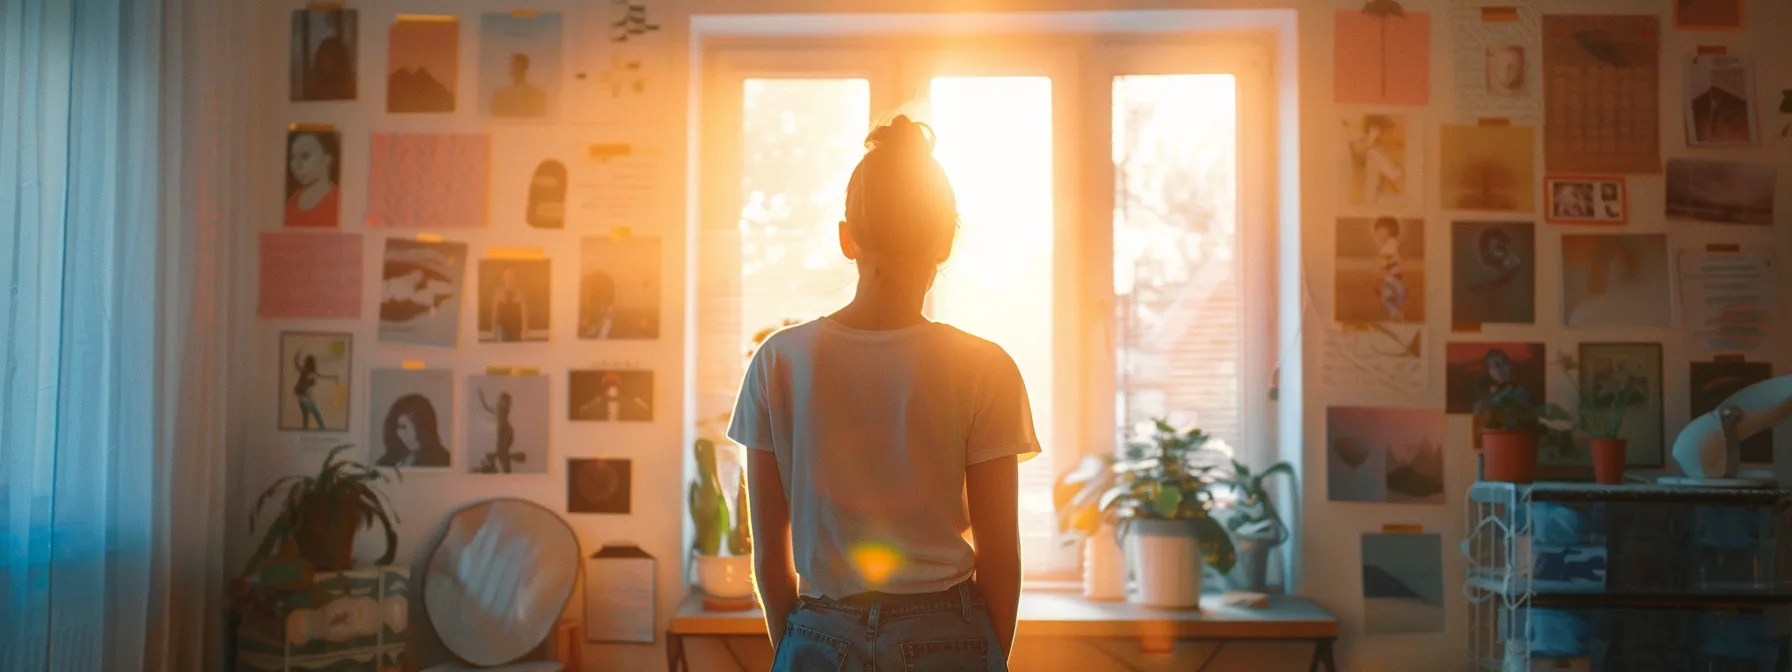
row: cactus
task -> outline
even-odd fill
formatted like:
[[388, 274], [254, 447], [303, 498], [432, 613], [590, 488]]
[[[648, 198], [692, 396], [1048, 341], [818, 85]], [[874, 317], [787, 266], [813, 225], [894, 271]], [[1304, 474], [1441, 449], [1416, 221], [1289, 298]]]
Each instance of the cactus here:
[[687, 494], [687, 502], [696, 533], [695, 549], [698, 554], [713, 556], [720, 555], [723, 537], [730, 526], [731, 520], [724, 494], [721, 490], [715, 444], [707, 439], [698, 439], [693, 447], [697, 463], [697, 480], [690, 484]]
[[752, 554], [752, 540], [749, 522], [746, 475], [743, 468], [740, 474], [737, 492], [734, 526], [729, 536], [728, 543], [730, 554], [736, 556], [747, 556]]

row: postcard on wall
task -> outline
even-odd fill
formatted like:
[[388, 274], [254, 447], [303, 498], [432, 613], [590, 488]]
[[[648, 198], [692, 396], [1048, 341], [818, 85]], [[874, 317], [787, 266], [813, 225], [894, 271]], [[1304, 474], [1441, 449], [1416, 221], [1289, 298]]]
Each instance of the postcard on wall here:
[[569, 419], [573, 421], [602, 421], [651, 422], [654, 415], [654, 389], [653, 372], [648, 370], [570, 370], [569, 375]]
[[485, 259], [480, 261], [477, 323], [480, 342], [548, 341], [550, 325], [550, 286], [549, 259]]
[[1357, 393], [1408, 398], [1425, 396], [1430, 390], [1429, 368], [1424, 355], [1424, 325], [1373, 323], [1347, 324], [1324, 331], [1322, 367], [1325, 384], [1334, 390], [1350, 390]]
[[1545, 164], [1549, 173], [1630, 174], [1657, 174], [1661, 168], [1659, 128], [1661, 103], [1659, 97], [1660, 19], [1652, 15], [1607, 16], [1546, 14], [1542, 17], [1545, 118]]
[[1774, 346], [1778, 343], [1779, 293], [1783, 281], [1771, 253], [1750, 251], [1717, 251], [1692, 249], [1679, 251], [1677, 259], [1685, 334], [1684, 346], [1689, 357], [1704, 357], [1720, 355], [1749, 355], [1765, 358], [1772, 356]]
[[1424, 325], [1427, 269], [1425, 262], [1424, 222], [1421, 218], [1372, 217], [1338, 219], [1336, 245], [1337, 249], [1334, 308], [1336, 320], [1341, 323], [1389, 322]]
[[544, 474], [548, 472], [549, 386], [547, 377], [542, 375], [481, 375], [468, 377], [466, 391], [467, 463], [470, 473], [493, 474]]
[[[650, 643], [655, 642], [656, 624], [655, 592], [658, 586], [655, 559], [633, 543], [617, 542], [606, 544], [589, 557], [584, 575], [586, 641]], [[577, 471], [569, 467], [569, 474]]]
[[1671, 284], [1666, 234], [1593, 234], [1587, 235], [1569, 234], [1562, 237], [1562, 296], [1565, 325], [1572, 327], [1620, 326], [1668, 326], [1672, 320]]
[[1533, 224], [1529, 222], [1460, 222], [1454, 222], [1452, 244], [1452, 325], [1467, 327], [1490, 323], [1530, 324], [1535, 322], [1536, 259]]
[[1544, 179], [1545, 210], [1548, 222], [1559, 224], [1625, 224], [1628, 220], [1628, 196], [1625, 178], [1618, 176], [1597, 176], [1553, 175]]
[[577, 159], [571, 200], [576, 220], [583, 225], [599, 229], [648, 226], [656, 221], [655, 214], [658, 178], [658, 165], [651, 151], [638, 142], [610, 142], [586, 146], [584, 155]]
[[1437, 410], [1388, 408], [1333, 407], [1327, 409], [1327, 463], [1328, 497], [1331, 501], [1444, 504], [1443, 447], [1446, 416]]
[[578, 332], [581, 339], [658, 339], [661, 308], [661, 241], [659, 236], [583, 237], [581, 244]]
[[281, 332], [280, 337], [280, 376], [279, 429], [286, 431], [345, 431], [349, 430], [350, 398], [352, 383], [353, 335], [346, 333], [301, 332]]
[[358, 60], [358, 10], [337, 8], [296, 9], [292, 12], [290, 55], [290, 99], [295, 102], [353, 100], [357, 97], [356, 73]]
[[1739, 30], [1744, 27], [1745, 9], [1745, 0], [1674, 0], [1674, 13], [1675, 27], [1684, 30]]
[[296, 125], [287, 132], [286, 151], [285, 201], [283, 225], [289, 228], [337, 228], [339, 220], [341, 148], [340, 135], [334, 128], [325, 126], [316, 127]]
[[452, 347], [457, 346], [467, 253], [467, 244], [455, 242], [433, 242], [395, 238], [386, 240], [382, 272], [379, 338], [381, 342]]
[[558, 12], [494, 12], [481, 15], [479, 82], [479, 106], [484, 115], [495, 118], [556, 120], [561, 100], [560, 82], [563, 78], [562, 14]]
[[492, 165], [491, 205], [494, 221], [501, 227], [516, 227], [519, 223], [533, 229], [558, 230], [566, 228], [568, 222], [569, 190], [572, 178], [572, 167], [582, 145], [568, 141], [568, 133], [541, 129], [513, 127], [494, 134], [494, 153]]
[[1597, 398], [1612, 398], [1619, 394], [1634, 395], [1642, 399], [1639, 404], [1628, 409], [1619, 417], [1592, 417], [1587, 422], [1603, 422], [1618, 429], [1617, 436], [1628, 441], [1626, 466], [1654, 468], [1665, 464], [1663, 352], [1660, 343], [1582, 343], [1579, 348], [1578, 389]]
[[455, 111], [459, 79], [460, 23], [456, 15], [431, 15], [401, 14], [389, 30], [387, 98], [387, 111], [391, 113], [441, 113]]
[[1775, 198], [1778, 171], [1776, 165], [1741, 162], [1694, 159], [1671, 159], [1666, 166], [1667, 213], [1669, 221], [1771, 226], [1774, 222]]
[[1364, 533], [1361, 540], [1361, 557], [1365, 630], [1371, 635], [1443, 632], [1447, 620], [1444, 607], [1442, 544], [1440, 535], [1433, 533]]
[[359, 319], [361, 311], [363, 264], [362, 259], [362, 236], [356, 233], [293, 231], [266, 231], [259, 235], [259, 279], [258, 316], [262, 318], [315, 319]]
[[1452, 8], [1455, 79], [1457, 84], [1457, 114], [1464, 119], [1498, 117], [1529, 125], [1541, 122], [1541, 53], [1540, 22], [1537, 10], [1531, 7], [1514, 7], [1508, 3], [1501, 7]]
[[1531, 127], [1503, 125], [1444, 125], [1440, 137], [1440, 203], [1445, 209], [1459, 210], [1530, 213], [1535, 211], [1535, 132]]
[[1334, 72], [1335, 102], [1342, 104], [1422, 106], [1429, 104], [1430, 60], [1430, 15], [1422, 12], [1387, 12], [1364, 10], [1338, 10], [1335, 17], [1334, 48]]
[[585, 514], [627, 514], [631, 512], [631, 459], [586, 459], [574, 458], [567, 461], [567, 512]]
[[1512, 391], [1523, 403], [1540, 404], [1545, 399], [1546, 361], [1544, 345], [1539, 343], [1494, 342], [1451, 342], [1446, 345], [1446, 412], [1452, 414], [1473, 414], [1478, 401], [1498, 393]]
[[417, 469], [449, 469], [452, 465], [454, 394], [454, 373], [446, 369], [381, 369], [372, 371], [370, 378], [371, 411], [370, 415], [371, 431], [368, 460], [379, 466], [400, 468], [407, 471]]
[[1348, 206], [1371, 209], [1378, 208], [1412, 209], [1423, 205], [1419, 167], [1422, 134], [1413, 126], [1409, 115], [1372, 113], [1346, 115], [1341, 124], [1343, 142], [1339, 149], [1340, 183]]
[[567, 88], [567, 116], [575, 122], [608, 125], [627, 125], [651, 122], [663, 113], [662, 104], [670, 53], [666, 36], [659, 23], [657, 9], [645, 3], [623, 1], [611, 3], [609, 12], [580, 12], [573, 17], [576, 35], [605, 35], [606, 39], [581, 39], [572, 44], [569, 56], [572, 75]]
[[368, 227], [421, 228], [481, 228], [486, 227], [491, 154], [490, 137], [479, 133], [444, 134], [436, 133], [375, 133], [371, 141], [367, 220]]
[[1690, 57], [1685, 62], [1684, 105], [1687, 143], [1689, 147], [1716, 148], [1750, 147], [1760, 144], [1760, 124], [1757, 114], [1754, 62], [1748, 54], [1733, 53]]
[[[1706, 362], [1696, 361], [1690, 363], [1690, 418], [1698, 418], [1716, 410], [1733, 395], [1752, 385], [1772, 378], [1773, 368], [1771, 363], [1732, 359]], [[1774, 443], [1771, 428], [1744, 440], [1741, 448], [1743, 464], [1772, 464]]]

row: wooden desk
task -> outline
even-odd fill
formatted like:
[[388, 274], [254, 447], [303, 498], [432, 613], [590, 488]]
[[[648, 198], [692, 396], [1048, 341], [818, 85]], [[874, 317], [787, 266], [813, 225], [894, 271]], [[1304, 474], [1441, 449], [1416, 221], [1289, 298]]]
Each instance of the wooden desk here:
[[[1203, 597], [1201, 611], [1151, 609], [1127, 602], [1091, 602], [1071, 593], [1027, 592], [1021, 596], [1017, 637], [1052, 637], [1168, 639], [1221, 642], [1258, 641], [1312, 642], [1315, 646], [1308, 671], [1336, 671], [1332, 648], [1339, 631], [1337, 619], [1323, 608], [1304, 598], [1277, 596], [1266, 609], [1221, 606], [1217, 595]], [[768, 637], [759, 610], [731, 612], [704, 611], [700, 595], [692, 593], [680, 603], [667, 629], [668, 666], [671, 672], [689, 670], [683, 646], [685, 637]]]

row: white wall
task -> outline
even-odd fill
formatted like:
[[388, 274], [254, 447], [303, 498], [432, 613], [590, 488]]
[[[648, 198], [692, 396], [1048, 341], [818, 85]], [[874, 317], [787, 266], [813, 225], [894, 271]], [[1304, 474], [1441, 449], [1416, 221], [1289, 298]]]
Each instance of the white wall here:
[[[1135, 0], [1105, 3], [1088, 0], [996, 0], [972, 5], [944, 0], [865, 0], [845, 7], [817, 0], [692, 0], [653, 5], [667, 33], [667, 106], [626, 127], [551, 126], [567, 134], [615, 136], [652, 145], [662, 158], [659, 220], [631, 224], [635, 234], [663, 236], [665, 305], [659, 341], [588, 342], [572, 339], [576, 253], [554, 251], [554, 332], [549, 344], [477, 345], [470, 317], [463, 317], [462, 346], [453, 352], [376, 343], [377, 299], [368, 280], [362, 321], [258, 321], [247, 354], [254, 367], [237, 375], [249, 402], [236, 420], [233, 568], [252, 548], [243, 526], [251, 497], [278, 475], [311, 471], [332, 441], [275, 431], [278, 332], [285, 330], [352, 331], [355, 335], [353, 430], [338, 439], [366, 445], [368, 372], [414, 358], [456, 369], [457, 381], [489, 364], [538, 366], [550, 376], [552, 467], [548, 476], [413, 475], [389, 489], [402, 517], [400, 561], [421, 559], [446, 514], [463, 504], [492, 496], [524, 497], [563, 512], [565, 457], [626, 457], [635, 461], [632, 516], [566, 516], [589, 552], [607, 540], [630, 539], [661, 559], [659, 595], [662, 622], [684, 592], [678, 567], [683, 545], [684, 425], [685, 334], [687, 173], [672, 157], [688, 157], [689, 18], [698, 14], [884, 13], [1297, 8], [1297, 39], [1283, 46], [1283, 73], [1298, 77], [1298, 88], [1284, 88], [1286, 137], [1300, 142], [1278, 150], [1288, 191], [1280, 199], [1287, 250], [1304, 258], [1282, 270], [1285, 279], [1303, 276], [1313, 299], [1296, 342], [1293, 322], [1284, 322], [1283, 345], [1304, 355], [1283, 365], [1282, 452], [1289, 459], [1302, 452], [1303, 484], [1298, 503], [1300, 540], [1293, 546], [1298, 590], [1334, 610], [1345, 624], [1339, 659], [1345, 670], [1433, 670], [1459, 667], [1466, 644], [1467, 609], [1453, 587], [1462, 577], [1462, 561], [1451, 551], [1464, 532], [1463, 495], [1475, 474], [1465, 421], [1453, 418], [1446, 459], [1448, 504], [1440, 507], [1329, 503], [1324, 488], [1324, 409], [1331, 403], [1440, 407], [1443, 381], [1442, 343], [1448, 341], [1448, 213], [1427, 202], [1431, 393], [1381, 399], [1324, 387], [1318, 372], [1319, 328], [1331, 315], [1333, 224], [1338, 193], [1333, 146], [1341, 107], [1331, 104], [1332, 10], [1362, 3], [1324, 0]], [[266, 74], [250, 101], [258, 117], [257, 219], [242, 225], [263, 231], [279, 228], [283, 132], [288, 122], [334, 123], [344, 134], [343, 230], [363, 232], [366, 275], [376, 278], [385, 233], [361, 228], [367, 177], [367, 141], [374, 130], [472, 131], [489, 128], [469, 107], [476, 81], [478, 13], [519, 7], [493, 0], [363, 0], [352, 5], [360, 11], [360, 100], [342, 103], [286, 102], [287, 14], [297, 2], [269, 3], [262, 59], [251, 66]], [[1443, 635], [1368, 638], [1361, 633], [1359, 535], [1391, 522], [1414, 523], [1445, 534], [1447, 618]], [[437, 117], [387, 115], [383, 109], [386, 29], [400, 12], [456, 13], [462, 17], [460, 112]], [[1686, 369], [1676, 330], [1566, 332], [1559, 326], [1559, 230], [1539, 222], [1538, 326], [1491, 328], [1477, 339], [1543, 340], [1555, 349], [1571, 349], [1577, 340], [1646, 340], [1666, 343], [1669, 435], [1686, 420]], [[625, 361], [656, 370], [656, 422], [643, 426], [565, 422], [565, 369]], [[1772, 111], [1779, 89], [1792, 87], [1792, 76], [1767, 66], [1792, 56], [1772, 26], [1792, 25], [1792, 9], [1782, 3], [1752, 2], [1749, 32], [1733, 34], [1666, 33], [1663, 56], [1687, 54], [1698, 44], [1725, 44], [1757, 53], [1766, 121], [1784, 120]], [[1080, 643], [1022, 641], [1015, 669], [1121, 669], [1110, 656], [1135, 669], [1190, 669], [1213, 651], [1210, 645], [1184, 645], [1175, 656], [1142, 656], [1134, 643], [1106, 641], [1099, 650]], [[1782, 175], [1779, 225], [1770, 230], [1670, 229], [1663, 221], [1660, 177], [1631, 178], [1632, 231], [1667, 231], [1675, 248], [1719, 240], [1777, 245], [1783, 258], [1792, 258], [1792, 196]], [[1436, 125], [1479, 116], [1453, 109], [1448, 20], [1442, 13], [1456, 2], [1411, 0], [1409, 11], [1433, 11], [1432, 106], [1407, 110], [1428, 129], [1427, 166], [1435, 162]], [[487, 245], [557, 247], [581, 234], [537, 232], [500, 212], [487, 229], [443, 234], [470, 244], [475, 259]], [[1220, 653], [1214, 669], [1302, 669], [1308, 651], [1301, 646], [1232, 646]], [[585, 655], [590, 670], [651, 670], [663, 664], [663, 645], [588, 645]], [[1680, 130], [1678, 59], [1663, 65], [1663, 155], [1686, 156]], [[698, 669], [733, 670], [732, 652], [754, 669], [764, 668], [765, 644], [737, 641], [731, 653], [712, 643], [694, 643]], [[569, 27], [606, 14], [610, 4], [599, 0], [538, 0], [529, 9], [566, 11]], [[1669, 14], [1670, 1], [1592, 0], [1601, 7]], [[1775, 160], [1792, 169], [1792, 145], [1779, 141], [1737, 156]], [[1780, 435], [1779, 457], [1792, 461], [1792, 431]], [[489, 126], [500, 146], [515, 127]], [[1551, 377], [1558, 402], [1566, 399], [1566, 381]], [[1792, 348], [1776, 368], [1792, 373]], [[566, 43], [596, 38], [569, 30]], [[1284, 299], [1299, 300], [1299, 288], [1284, 286]]]

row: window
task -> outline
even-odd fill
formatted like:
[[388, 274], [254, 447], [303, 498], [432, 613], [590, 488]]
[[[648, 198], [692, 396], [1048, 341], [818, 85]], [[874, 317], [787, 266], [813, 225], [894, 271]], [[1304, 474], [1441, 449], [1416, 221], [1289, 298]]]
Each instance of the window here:
[[1079, 45], [993, 50], [908, 49], [900, 43], [848, 50], [813, 48], [799, 41], [773, 49], [738, 46], [709, 49], [705, 65], [696, 320], [697, 416], [712, 417], [730, 408], [753, 335], [762, 329], [828, 314], [851, 299], [857, 273], [838, 251], [836, 227], [843, 210], [845, 185], [871, 124], [901, 112], [933, 125], [941, 138], [935, 152], [959, 194], [961, 226], [956, 246], [929, 298], [929, 315], [999, 343], [1014, 357], [1026, 380], [1045, 452], [1022, 466], [1023, 550], [1031, 578], [1073, 578], [1081, 558], [1056, 540], [1050, 484], [1087, 454], [1112, 452], [1138, 421], [1161, 416], [1198, 424], [1243, 452], [1266, 446], [1270, 430], [1266, 400], [1274, 301], [1267, 163], [1246, 160], [1268, 129], [1240, 124], [1246, 109], [1267, 110], [1250, 44], [1197, 48]]

